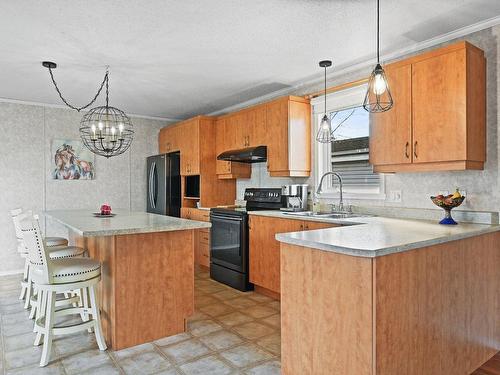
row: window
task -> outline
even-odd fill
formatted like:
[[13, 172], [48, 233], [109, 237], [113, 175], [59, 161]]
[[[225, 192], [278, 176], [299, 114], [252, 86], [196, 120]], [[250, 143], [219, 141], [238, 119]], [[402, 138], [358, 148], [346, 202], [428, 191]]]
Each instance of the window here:
[[[383, 176], [373, 172], [373, 168], [369, 163], [369, 113], [361, 106], [367, 86], [363, 85], [333, 93], [327, 96], [327, 112], [330, 117], [335, 140], [330, 144], [322, 144], [315, 142], [317, 162], [315, 164], [316, 184], [320, 183], [319, 179], [326, 171], [338, 172], [342, 178], [345, 197], [357, 199], [363, 198], [372, 199], [383, 198]], [[323, 183], [323, 196], [338, 197], [338, 182], [335, 178], [329, 177]], [[315, 122], [315, 132], [324, 112], [323, 96], [312, 102]]]

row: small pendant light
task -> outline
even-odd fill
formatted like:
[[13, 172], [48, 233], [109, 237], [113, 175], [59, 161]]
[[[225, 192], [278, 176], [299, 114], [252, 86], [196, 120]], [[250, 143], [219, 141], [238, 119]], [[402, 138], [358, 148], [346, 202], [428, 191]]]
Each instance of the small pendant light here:
[[319, 61], [319, 66], [323, 68], [325, 73], [324, 84], [324, 115], [319, 126], [316, 138], [317, 141], [321, 143], [331, 143], [334, 139], [332, 131], [331, 123], [330, 119], [327, 114], [326, 99], [327, 90], [326, 87], [326, 69], [332, 65], [332, 61], [329, 60]]
[[374, 113], [387, 111], [393, 107], [393, 100], [385, 73], [380, 63], [380, 6], [379, 4], [380, 0], [377, 0], [377, 64], [370, 76], [367, 90], [364, 101], [363, 106], [368, 112]]

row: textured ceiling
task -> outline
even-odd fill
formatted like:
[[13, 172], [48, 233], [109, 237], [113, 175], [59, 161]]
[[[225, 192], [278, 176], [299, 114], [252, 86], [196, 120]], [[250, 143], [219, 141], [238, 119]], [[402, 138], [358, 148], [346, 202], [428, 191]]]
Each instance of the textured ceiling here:
[[[0, 97], [59, 105], [59, 99], [49, 80], [48, 71], [40, 66], [41, 60], [51, 60], [59, 63], [54, 75], [66, 97], [76, 105], [83, 105], [93, 96], [104, 73], [105, 65], [110, 65], [110, 103], [130, 113], [169, 118], [182, 118], [202, 113], [209, 113], [290, 86], [319, 73], [318, 60], [330, 58], [337, 67], [373, 58], [375, 52], [375, 0], [336, 1], [318, 0], [158, 0], [144, 1], [116, 0], [54, 1], [24, 0], [14, 1], [2, 0], [0, 15]], [[392, 51], [500, 15], [500, 0], [381, 0], [382, 51]]]

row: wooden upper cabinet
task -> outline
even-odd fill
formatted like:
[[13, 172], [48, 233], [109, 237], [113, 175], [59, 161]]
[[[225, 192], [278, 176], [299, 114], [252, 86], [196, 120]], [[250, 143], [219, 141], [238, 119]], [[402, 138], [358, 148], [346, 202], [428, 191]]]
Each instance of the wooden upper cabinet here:
[[181, 129], [182, 138], [181, 145], [181, 175], [200, 175], [200, 122], [198, 118], [195, 118], [184, 123]]
[[394, 102], [393, 108], [382, 115], [374, 113], [370, 114], [370, 163], [377, 165], [406, 164], [412, 162], [412, 141], [411, 106], [411, 80], [412, 76], [411, 69], [411, 64], [406, 65], [398, 65], [394, 66], [388, 65], [385, 70]]
[[[250, 178], [251, 174], [251, 165], [249, 164], [226, 161], [216, 160], [216, 174], [219, 179], [229, 179], [246, 178]], [[222, 118], [218, 118], [216, 122], [216, 156], [223, 152], [230, 149], [227, 145], [226, 140], [226, 134], [228, 134], [226, 131], [226, 119]]]
[[[310, 175], [311, 163], [310, 149], [311, 145], [311, 124], [309, 100], [300, 97], [286, 96], [268, 103], [262, 104], [220, 117], [217, 121], [218, 125], [217, 149], [219, 154], [224, 151], [260, 146], [267, 146], [267, 165], [270, 176], [288, 177], [306, 177]], [[250, 166], [240, 163], [224, 164], [220, 161], [217, 165], [217, 173], [220, 178], [250, 178]], [[236, 172], [237, 167], [241, 172]]]
[[[370, 158], [376, 172], [483, 169], [486, 158], [486, 63], [483, 51], [465, 41], [425, 53], [387, 66], [389, 85], [394, 94], [394, 108], [387, 112], [371, 115]], [[401, 144], [407, 136], [408, 122], [411, 130], [410, 157], [401, 157]], [[412, 76], [408, 80], [409, 70]], [[411, 90], [408, 95], [408, 84]]]
[[303, 98], [290, 96], [282, 98], [266, 104], [266, 126], [265, 131], [268, 159], [268, 170], [271, 176], [307, 177], [310, 173], [311, 165], [311, 119], [310, 106], [309, 101]]
[[181, 137], [180, 135], [179, 128], [177, 125], [173, 125], [161, 129], [159, 135], [159, 153], [166, 153], [178, 151], [180, 150]]
[[246, 128], [243, 133], [247, 138], [247, 146], [255, 147], [257, 146], [266, 145], [266, 105], [260, 105], [247, 111], [246, 116]]

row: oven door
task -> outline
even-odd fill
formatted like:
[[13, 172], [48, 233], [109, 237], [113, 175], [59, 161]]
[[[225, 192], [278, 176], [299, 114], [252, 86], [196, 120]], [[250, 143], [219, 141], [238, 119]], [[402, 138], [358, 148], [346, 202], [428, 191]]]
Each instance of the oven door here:
[[210, 217], [212, 226], [211, 229], [211, 246], [210, 261], [216, 264], [239, 272], [246, 272], [246, 263], [245, 256], [247, 239], [246, 232], [246, 217], [226, 215], [218, 213], [211, 213]]

